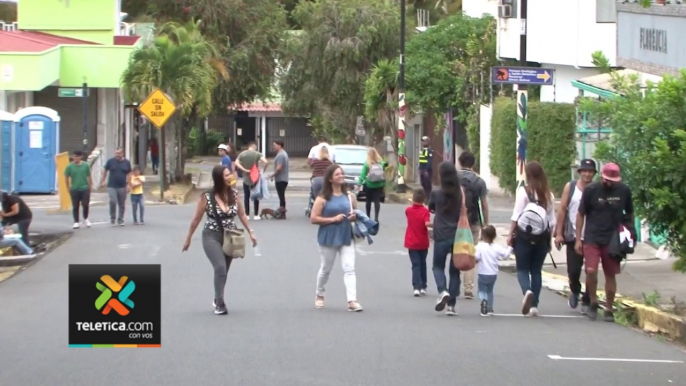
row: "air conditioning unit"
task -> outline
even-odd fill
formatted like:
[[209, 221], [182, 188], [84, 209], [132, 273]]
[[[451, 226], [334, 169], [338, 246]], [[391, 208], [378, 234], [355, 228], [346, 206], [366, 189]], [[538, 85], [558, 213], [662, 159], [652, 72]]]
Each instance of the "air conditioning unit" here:
[[498, 8], [498, 17], [501, 18], [513, 18], [512, 6], [508, 5], [499, 5]]

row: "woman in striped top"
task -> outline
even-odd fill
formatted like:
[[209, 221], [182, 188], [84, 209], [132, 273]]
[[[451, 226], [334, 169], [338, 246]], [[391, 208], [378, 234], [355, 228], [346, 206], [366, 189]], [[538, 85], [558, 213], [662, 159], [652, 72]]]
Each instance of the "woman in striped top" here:
[[326, 170], [329, 166], [333, 164], [333, 163], [330, 159], [329, 151], [328, 151], [327, 147], [322, 146], [319, 152], [318, 159], [311, 163], [312, 174], [312, 178], [319, 177], [324, 177]]

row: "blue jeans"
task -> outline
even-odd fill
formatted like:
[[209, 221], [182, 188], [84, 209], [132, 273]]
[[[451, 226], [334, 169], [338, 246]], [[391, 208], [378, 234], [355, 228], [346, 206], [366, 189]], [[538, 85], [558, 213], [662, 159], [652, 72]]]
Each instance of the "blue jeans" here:
[[143, 194], [131, 194], [131, 199], [133, 218], [134, 223], [138, 222], [138, 210], [140, 207], [140, 222], [143, 223], [144, 221], [144, 204], [145, 200]]
[[538, 307], [540, 294], [542, 287], [542, 270], [545, 258], [550, 249], [550, 244], [544, 243], [533, 245], [516, 237], [515, 240], [514, 252], [516, 260], [517, 277], [523, 294], [530, 289], [535, 296], [531, 307]]
[[3, 237], [0, 241], [0, 248], [5, 248], [10, 247], [15, 248], [23, 255], [29, 255], [33, 254], [33, 250], [29, 247], [20, 239], [9, 239]]
[[445, 240], [443, 241], [435, 241], [434, 246], [433, 268], [432, 269], [439, 294], [446, 291], [446, 279], [445, 270], [446, 260], [449, 260], [449, 275], [450, 279], [447, 288], [450, 298], [448, 305], [453, 307], [456, 303], [456, 300], [460, 293], [460, 288], [461, 282], [460, 275], [460, 271], [456, 268], [452, 262], [452, 258], [448, 258], [449, 253], [452, 256], [453, 240]]
[[412, 267], [412, 285], [415, 290], [421, 290], [427, 288], [427, 267], [426, 263], [428, 252], [428, 250], [420, 250], [408, 249]]
[[494, 296], [494, 286], [497, 279], [497, 275], [486, 275], [478, 274], [478, 293], [480, 301], [487, 300], [488, 304], [488, 312], [493, 312]]

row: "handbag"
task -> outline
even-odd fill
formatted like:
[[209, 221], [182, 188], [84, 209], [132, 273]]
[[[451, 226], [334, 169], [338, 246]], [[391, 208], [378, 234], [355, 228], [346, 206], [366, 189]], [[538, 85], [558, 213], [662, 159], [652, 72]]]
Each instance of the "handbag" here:
[[465, 195], [463, 190], [462, 193], [462, 202], [459, 219], [453, 246], [452, 257], [452, 262], [456, 269], [460, 271], [468, 271], [474, 268], [476, 264], [475, 257], [475, 249], [473, 237], [468, 219], [467, 210], [465, 203]]
[[223, 234], [223, 240], [222, 249], [224, 254], [233, 258], [245, 258], [246, 242], [244, 233], [244, 229], [224, 229], [219, 213], [214, 191], [210, 190], [210, 196], [211, 204], [214, 208], [217, 223]]

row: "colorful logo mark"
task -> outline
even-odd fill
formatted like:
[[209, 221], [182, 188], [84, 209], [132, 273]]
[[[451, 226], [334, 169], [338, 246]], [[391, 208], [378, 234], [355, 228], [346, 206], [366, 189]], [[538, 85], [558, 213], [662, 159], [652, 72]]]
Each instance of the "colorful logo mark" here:
[[[101, 279], [104, 285], [99, 282], [96, 283], [96, 288], [102, 292], [95, 302], [95, 306], [97, 310], [102, 310], [102, 315], [108, 315], [113, 308], [119, 315], [124, 316], [129, 314], [129, 309], [134, 309], [134, 302], [128, 298], [135, 289], [135, 283], [126, 276], [122, 276], [117, 283], [110, 275], [103, 275]], [[112, 297], [118, 293], [117, 297]]]

